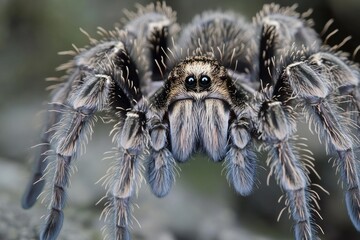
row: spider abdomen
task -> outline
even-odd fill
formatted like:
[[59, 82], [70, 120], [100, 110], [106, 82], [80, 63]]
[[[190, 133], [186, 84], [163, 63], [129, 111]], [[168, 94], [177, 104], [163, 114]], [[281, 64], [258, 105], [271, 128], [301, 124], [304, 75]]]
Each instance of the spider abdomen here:
[[188, 160], [192, 153], [197, 150], [202, 150], [208, 154], [214, 161], [219, 161], [223, 159], [225, 155], [228, 136], [228, 128], [230, 112], [226, 105], [222, 100], [209, 98], [201, 100], [188, 99], [175, 102], [169, 111], [170, 135], [172, 153], [175, 159], [181, 162]]

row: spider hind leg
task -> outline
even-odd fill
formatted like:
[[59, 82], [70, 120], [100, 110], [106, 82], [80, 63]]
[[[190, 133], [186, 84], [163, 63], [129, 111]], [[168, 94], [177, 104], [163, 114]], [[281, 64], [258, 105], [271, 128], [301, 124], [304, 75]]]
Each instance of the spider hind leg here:
[[299, 155], [292, 143], [293, 135], [296, 126], [293, 121], [294, 115], [292, 108], [288, 107], [282, 102], [277, 101], [274, 97], [265, 100], [261, 105], [267, 105], [267, 107], [261, 107], [259, 118], [263, 120], [259, 127], [261, 137], [265, 143], [265, 147], [268, 151], [268, 158], [267, 162], [270, 167], [270, 174], [274, 174], [275, 178], [285, 193], [287, 198], [286, 205], [289, 209], [290, 214], [295, 223], [294, 227], [295, 237], [297, 240], [306, 239], [310, 240], [315, 238], [315, 232], [312, 226], [310, 208], [310, 201], [308, 195], [309, 184], [308, 179], [308, 173], [300, 159]]

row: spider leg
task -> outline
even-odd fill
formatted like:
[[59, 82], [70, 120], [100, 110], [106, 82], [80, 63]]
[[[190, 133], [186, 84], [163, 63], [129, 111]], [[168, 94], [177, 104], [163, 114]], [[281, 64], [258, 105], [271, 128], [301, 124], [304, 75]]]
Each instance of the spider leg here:
[[282, 188], [286, 193], [287, 201], [289, 202], [286, 203], [289, 208], [290, 213], [295, 223], [294, 229], [295, 235], [295, 239], [309, 239], [307, 240], [315, 239], [315, 235], [311, 220], [308, 186], [308, 177], [305, 169], [300, 160], [298, 155], [289, 141], [280, 141], [269, 146], [269, 162], [272, 169]]
[[48, 110], [46, 114], [46, 122], [45, 126], [42, 131], [41, 138], [42, 143], [40, 144], [33, 168], [32, 176], [24, 192], [22, 200], [22, 208], [27, 209], [33, 206], [41, 193], [45, 184], [45, 179], [44, 177], [45, 169], [48, 164], [48, 155], [51, 148], [50, 140], [53, 134], [50, 130], [52, 126], [60, 120], [64, 102], [65, 102], [69, 92], [72, 84], [75, 78], [70, 76], [70, 80], [54, 90], [52, 94], [51, 103], [48, 104]]
[[102, 75], [92, 73], [87, 75], [86, 80], [84, 83], [74, 88], [70, 94], [67, 103], [67, 109], [62, 115], [60, 120], [49, 129], [54, 133], [51, 139], [51, 144], [54, 146], [55, 158], [51, 164], [53, 172], [53, 176], [49, 183], [51, 193], [49, 205], [49, 210], [44, 227], [41, 233], [40, 239], [45, 240], [56, 239], [62, 226], [63, 220], [63, 210], [66, 199], [66, 188], [68, 187], [72, 161], [76, 158], [78, 154], [84, 151], [85, 144], [92, 133], [92, 127], [96, 118], [94, 115], [95, 112], [102, 110], [107, 106], [112, 83], [109, 77]]
[[81, 49], [72, 61], [65, 65], [68, 72], [74, 74], [75, 81], [69, 80], [71, 88], [64, 105], [64, 109], [62, 110], [61, 119], [50, 128], [48, 132], [53, 132], [50, 142], [54, 149], [55, 155], [54, 161], [50, 163], [49, 171], [53, 169], [53, 176], [49, 184], [50, 191], [49, 212], [43, 229], [41, 235], [41, 239], [56, 239], [62, 226], [63, 218], [63, 210], [65, 202], [66, 188], [69, 184], [71, 165], [78, 155], [85, 151], [85, 146], [92, 133], [92, 126], [97, 119], [94, 114], [99, 111], [108, 110], [112, 108], [117, 108], [121, 110], [118, 112], [120, 119], [119, 126], [124, 125], [123, 118], [126, 114], [126, 109], [132, 108], [142, 95], [140, 91], [140, 77], [146, 72], [145, 65], [140, 69], [136, 69], [136, 61], [133, 59], [139, 58], [137, 46], [131, 38], [123, 31], [118, 30], [111, 32], [107, 32], [109, 40], [101, 41], [91, 40], [93, 45], [85, 49]]
[[343, 101], [346, 102], [345, 106], [341, 106], [345, 109], [346, 118], [354, 120], [352, 127], [354, 131], [359, 132], [360, 130], [360, 93], [359, 82], [360, 80], [359, 67], [353, 63], [346, 59], [346, 57], [339, 54], [328, 52], [323, 51], [314, 54], [309, 57], [309, 63], [317, 66], [320, 68], [321, 74], [324, 74], [328, 77], [334, 88], [339, 89], [337, 94], [341, 96], [341, 100], [345, 100]]
[[256, 162], [256, 156], [253, 150], [253, 146], [249, 129], [248, 122], [250, 121], [245, 121], [245, 119], [241, 119], [234, 122], [230, 125], [230, 139], [231, 143], [228, 151], [225, 158], [225, 164], [227, 171], [227, 178], [228, 182], [232, 185], [237, 192], [243, 196], [249, 195], [252, 191], [255, 180]]
[[[149, 96], [159, 89], [169, 70], [169, 65], [178, 61], [177, 56], [170, 50], [171, 46], [175, 42], [171, 42], [177, 35], [180, 29], [179, 25], [176, 22], [176, 13], [164, 3], [158, 2], [145, 7], [139, 6], [137, 12], [131, 13], [127, 13], [129, 22], [123, 27], [137, 39], [146, 39], [143, 44], [145, 58], [146, 63], [149, 67], [151, 74], [149, 86], [142, 91], [145, 96]], [[147, 179], [152, 191], [156, 196], [161, 197], [165, 196], [169, 191], [175, 179], [174, 173], [175, 165], [175, 161], [171, 153], [167, 147], [167, 137], [168, 125], [162, 121], [160, 117], [150, 111], [146, 113], [149, 120], [148, 126], [150, 134], [150, 139], [149, 154], [147, 157]]]
[[[65, 189], [68, 185], [71, 164], [79, 152], [83, 151], [85, 145], [92, 132], [92, 126], [96, 118], [93, 113], [112, 107], [117, 110], [119, 121], [115, 128], [122, 129], [118, 135], [120, 140], [116, 141], [118, 149], [119, 163], [120, 181], [118, 173], [114, 173], [112, 184], [111, 210], [115, 218], [112, 223], [116, 222], [115, 233], [117, 239], [129, 239], [128, 227], [131, 205], [130, 197], [132, 193], [133, 178], [141, 174], [132, 173], [137, 167], [137, 160], [143, 148], [128, 140], [135, 139], [133, 130], [137, 131], [137, 123], [143, 127], [144, 122], [135, 120], [136, 116], [143, 116], [145, 111], [139, 107], [137, 112], [142, 113], [137, 115], [134, 107], [144, 105], [137, 105], [142, 96], [150, 94], [153, 90], [149, 80], [158, 81], [163, 79], [162, 75], [166, 65], [164, 58], [168, 35], [177, 33], [176, 14], [164, 3], [157, 3], [143, 7], [139, 6], [137, 13], [127, 12], [128, 21], [124, 27], [125, 31], [117, 29], [110, 31], [99, 28], [99, 34], [104, 39], [99, 41], [92, 38], [88, 35], [90, 42], [90, 46], [83, 49], [75, 49], [78, 55], [62, 68], [74, 73], [77, 80], [74, 84], [70, 77], [66, 84], [70, 86], [70, 94], [65, 96], [66, 100], [62, 101], [67, 109], [62, 109], [61, 119], [49, 123], [49, 137], [55, 150], [56, 159], [53, 164], [54, 176], [50, 183], [51, 193], [48, 216], [41, 235], [41, 239], [56, 239], [63, 222], [63, 209], [65, 201]], [[42, 171], [43, 164], [38, 164], [36, 174]], [[154, 70], [154, 75], [150, 76], [149, 68]], [[36, 192], [30, 189], [30, 193]]]
[[175, 160], [172, 154], [167, 147], [168, 145], [167, 136], [169, 129], [168, 124], [162, 122], [159, 116], [155, 115], [151, 117], [149, 129], [150, 135], [150, 154], [148, 159], [147, 174], [147, 179], [153, 193], [158, 197], [162, 197], [166, 196], [169, 192], [175, 180], [176, 164]]
[[180, 29], [179, 25], [176, 22], [176, 13], [164, 2], [157, 2], [144, 6], [138, 5], [137, 12], [125, 12], [127, 16], [126, 23], [124, 28], [128, 33], [130, 35], [141, 42], [141, 48], [143, 48], [145, 57], [145, 63], [149, 68], [151, 75], [150, 77], [151, 81], [142, 81], [143, 86], [142, 91], [144, 96], [148, 96], [157, 90], [161, 85], [163, 83], [169, 62], [177, 61], [173, 55], [170, 55], [167, 51], [173, 43], [170, 41], [177, 36]]
[[[334, 151], [338, 154], [338, 158], [336, 162], [342, 178], [346, 192], [345, 196], [348, 212], [355, 227], [360, 231], [360, 199], [359, 160], [354, 156], [355, 140], [350, 133], [351, 124], [343, 115], [339, 109], [331, 99], [332, 91], [331, 87], [346, 87], [352, 83], [353, 89], [357, 89], [358, 79], [355, 71], [343, 65], [338, 57], [330, 57], [324, 52], [310, 56], [310, 61], [298, 62], [291, 64], [286, 67], [285, 73], [295, 94], [304, 99], [304, 112], [309, 122], [315, 126], [315, 130], [318, 134], [320, 139], [324, 139], [327, 146], [327, 152]], [[343, 73], [339, 79], [335, 74], [329, 75], [329, 71], [339, 71]], [[337, 86], [336, 82], [341, 83], [342, 81], [342, 86]], [[331, 65], [336, 65], [338, 70], [334, 69]], [[315, 65], [313, 60], [319, 60]], [[357, 124], [356, 129], [358, 133], [359, 126]]]
[[125, 240], [130, 239], [129, 227], [132, 225], [132, 198], [135, 193], [142, 178], [141, 169], [142, 169], [141, 160], [144, 151], [147, 147], [149, 137], [147, 133], [146, 124], [147, 120], [146, 115], [147, 108], [145, 103], [141, 102], [132, 110], [127, 112], [124, 124], [120, 127], [115, 127], [117, 131], [114, 136], [113, 141], [116, 143], [117, 151], [115, 158], [115, 165], [109, 169], [106, 175], [105, 182], [108, 192], [108, 201], [102, 215], [105, 214], [105, 221], [110, 221], [108, 231], [112, 237], [112, 239]]
[[294, 133], [296, 129], [296, 125], [294, 121], [294, 113], [291, 107], [287, 106], [284, 102], [277, 100], [276, 95], [272, 96], [272, 87], [269, 88], [264, 89], [262, 95], [258, 95], [254, 100], [261, 103], [257, 112], [259, 120], [257, 128], [268, 152], [268, 158], [267, 162], [270, 167], [270, 174], [274, 174], [278, 183], [285, 192], [287, 199], [286, 203], [290, 213], [295, 223], [294, 230], [296, 239], [306, 239], [310, 240], [316, 238], [311, 223], [311, 219], [308, 188], [308, 177], [306, 169], [300, 160], [298, 154], [291, 141]]
[[[44, 173], [45, 168], [47, 165], [47, 159], [46, 154], [50, 149], [49, 134], [44, 131], [41, 138], [42, 139], [42, 143], [38, 150], [39, 151], [38, 156], [35, 161], [36, 161], [33, 166], [31, 178], [24, 192], [22, 199], [22, 206], [25, 210], [33, 206], [37, 200], [39, 196], [42, 191], [45, 184]], [[48, 121], [51, 125], [46, 125], [47, 130], [52, 124]]]
[[[259, 124], [258, 129], [269, 153], [268, 163], [271, 167], [271, 173], [274, 173], [277, 180], [282, 188], [286, 193], [287, 199], [286, 203], [295, 222], [295, 235], [296, 239], [313, 239], [315, 234], [311, 224], [311, 219], [308, 188], [308, 173], [290, 140], [291, 140], [296, 129], [296, 125], [294, 122], [294, 113], [291, 107], [291, 89], [287, 88], [283, 78], [278, 70], [282, 63], [289, 60], [283, 57], [285, 52], [284, 48], [302, 49], [302, 46], [308, 46], [314, 49], [318, 49], [321, 43], [316, 33], [311, 27], [312, 24], [310, 20], [306, 20], [307, 14], [300, 14], [295, 11], [295, 6], [283, 8], [275, 4], [264, 5], [263, 10], [259, 12], [254, 20], [255, 27], [259, 30], [260, 40], [259, 44], [260, 50], [258, 55], [259, 69], [259, 78], [261, 81], [260, 90], [264, 95], [257, 101], [262, 102], [259, 112]], [[310, 94], [319, 89], [316, 88], [312, 89], [308, 88]], [[286, 53], [295, 53], [295, 51]]]
[[295, 11], [296, 5], [289, 7], [280, 7], [280, 5], [274, 4], [266, 4], [260, 12], [256, 16], [254, 19], [255, 28], [259, 29], [260, 40], [259, 45], [260, 49], [258, 57], [259, 67], [259, 78], [262, 82], [262, 86], [266, 86], [267, 84], [274, 85], [276, 84], [277, 77], [275, 75], [277, 74], [274, 62], [278, 60], [274, 58], [281, 55], [280, 53], [285, 47], [293, 45], [300, 49], [302, 45], [307, 46], [319, 47], [320, 41], [315, 31], [311, 27], [313, 23], [309, 20], [306, 19], [306, 13], [301, 15]]

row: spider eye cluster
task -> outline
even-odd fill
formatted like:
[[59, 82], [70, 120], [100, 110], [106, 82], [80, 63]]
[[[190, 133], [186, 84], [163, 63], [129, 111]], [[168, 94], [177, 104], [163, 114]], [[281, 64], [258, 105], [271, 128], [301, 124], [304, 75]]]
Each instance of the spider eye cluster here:
[[188, 89], [195, 90], [197, 87], [198, 86], [203, 89], [210, 87], [211, 83], [211, 79], [209, 76], [205, 75], [200, 76], [199, 79], [197, 78], [193, 75], [190, 75], [186, 77], [185, 81], [185, 85]]

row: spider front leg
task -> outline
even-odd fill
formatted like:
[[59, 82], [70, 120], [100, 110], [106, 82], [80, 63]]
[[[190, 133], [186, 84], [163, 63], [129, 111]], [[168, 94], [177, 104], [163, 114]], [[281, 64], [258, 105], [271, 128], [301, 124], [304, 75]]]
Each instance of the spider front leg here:
[[[348, 68], [341, 68], [341, 64], [336, 66], [342, 71], [347, 74], [339, 75], [339, 79], [335, 74], [329, 75], [329, 73], [335, 69], [330, 65], [335, 65], [336, 61], [340, 61], [337, 57], [331, 57], [332, 61], [328, 62], [324, 61], [325, 54], [314, 54], [305, 61], [292, 63], [286, 67], [285, 74], [289, 81], [290, 86], [298, 97], [303, 99], [304, 112], [309, 122], [315, 126], [315, 130], [318, 134], [320, 139], [325, 139], [328, 152], [334, 151], [339, 155], [336, 163], [341, 174], [345, 189], [346, 203], [349, 215], [355, 227], [360, 231], [360, 182], [359, 177], [360, 165], [359, 160], [355, 158], [354, 151], [356, 138], [353, 138], [350, 131], [352, 123], [344, 117], [338, 106], [332, 101], [332, 91], [337, 91], [336, 87], [345, 87], [352, 81], [356, 83], [354, 88], [357, 90], [357, 85], [356, 70]], [[355, 125], [357, 133], [359, 126]], [[345, 76], [352, 78], [341, 78]], [[323, 61], [313, 61], [322, 59]], [[342, 83], [340, 86], [336, 83]]]
[[270, 167], [270, 175], [274, 174], [278, 183], [285, 192], [287, 200], [285, 205], [289, 208], [289, 212], [295, 222], [294, 230], [296, 239], [301, 240], [305, 239], [310, 240], [315, 239], [315, 235], [311, 223], [311, 219], [308, 188], [308, 173], [300, 160], [297, 152], [291, 142], [293, 135], [296, 130], [296, 126], [294, 120], [294, 114], [293, 109], [284, 102], [277, 99], [278, 95], [274, 92], [272, 87], [264, 89], [262, 93], [255, 97], [255, 104], [258, 103], [258, 110], [254, 113], [259, 117], [257, 118], [258, 124], [254, 123], [260, 135], [260, 139], [264, 142], [266, 150], [268, 150], [268, 158], [267, 163]]
[[[117, 132], [114, 137], [113, 141], [115, 142], [117, 149], [115, 164], [107, 173], [106, 185], [108, 189], [108, 202], [103, 212], [105, 219], [110, 227], [108, 231], [112, 239], [121, 240], [130, 240], [129, 226], [132, 224], [132, 198], [134, 195], [142, 178], [141, 169], [142, 168], [141, 161], [146, 149], [148, 145], [149, 138], [147, 130], [147, 122], [146, 115], [147, 107], [145, 103], [141, 102], [132, 110], [127, 112], [125, 120], [121, 127], [116, 126]], [[110, 220], [107, 216], [111, 216]]]

